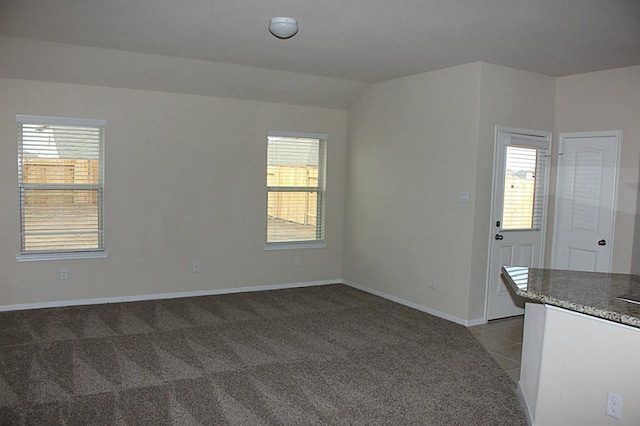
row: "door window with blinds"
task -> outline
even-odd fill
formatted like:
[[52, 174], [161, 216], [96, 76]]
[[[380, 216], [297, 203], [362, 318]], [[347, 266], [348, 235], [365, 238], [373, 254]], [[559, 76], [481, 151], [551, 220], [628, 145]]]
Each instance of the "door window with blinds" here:
[[21, 255], [33, 256], [32, 261], [40, 255], [78, 255], [104, 252], [103, 208], [105, 121], [32, 116], [16, 116], [19, 130], [18, 171], [21, 246]]
[[502, 223], [502, 229], [506, 231], [513, 230], [539, 230], [542, 224], [544, 209], [544, 189], [547, 159], [547, 150], [530, 146], [507, 145], [505, 155], [505, 168], [503, 202]]
[[267, 194], [267, 236], [266, 240], [268, 248], [285, 247], [289, 244], [299, 245], [306, 243], [320, 245], [324, 243], [324, 203], [326, 160], [326, 148], [327, 134], [308, 134], [269, 132], [267, 138], [267, 174], [266, 178]]

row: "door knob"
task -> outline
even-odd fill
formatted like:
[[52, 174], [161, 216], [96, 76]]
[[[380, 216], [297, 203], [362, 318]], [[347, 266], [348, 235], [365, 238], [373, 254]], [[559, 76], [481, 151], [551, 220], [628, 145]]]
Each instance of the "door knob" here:
[[499, 234], [496, 234], [494, 238], [496, 239], [494, 240], [503, 240], [503, 235]]
[[597, 244], [600, 246], [605, 246], [607, 244], [606, 240], [602, 239], [600, 240], [599, 240]]

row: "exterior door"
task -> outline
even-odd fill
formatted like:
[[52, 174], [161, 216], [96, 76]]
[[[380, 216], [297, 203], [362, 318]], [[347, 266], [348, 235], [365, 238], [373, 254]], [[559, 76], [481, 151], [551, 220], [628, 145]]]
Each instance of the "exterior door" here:
[[502, 266], [518, 266], [541, 267], [544, 259], [543, 255], [546, 215], [546, 201], [548, 190], [548, 173], [550, 138], [550, 133], [511, 129], [497, 128], [494, 167], [494, 178], [489, 268], [487, 290], [487, 320], [523, 314], [524, 301], [507, 288], [500, 277]]
[[560, 135], [556, 209], [554, 225], [554, 240], [552, 256], [552, 267], [558, 269], [603, 272], [611, 272], [612, 249], [615, 212], [615, 196], [617, 191], [618, 157], [620, 132], [592, 132], [590, 133], [573, 133]]

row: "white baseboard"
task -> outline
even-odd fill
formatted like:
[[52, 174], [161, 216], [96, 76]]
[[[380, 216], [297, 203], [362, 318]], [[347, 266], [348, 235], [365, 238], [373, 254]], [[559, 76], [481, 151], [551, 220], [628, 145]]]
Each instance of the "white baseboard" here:
[[0, 305], [0, 312], [7, 311], [25, 310], [34, 309], [98, 304], [127, 302], [151, 300], [166, 299], [224, 294], [262, 291], [297, 288], [304, 287], [317, 286], [342, 283], [341, 279], [327, 280], [256, 286], [230, 288], [195, 291], [152, 294], [84, 299], [67, 300], [35, 303], [4, 305]]
[[179, 292], [110, 297], [43, 302], [22, 304], [0, 305], [0, 312], [72, 306], [141, 301], [215, 295], [247, 292], [264, 291], [336, 284], [343, 284], [418, 310], [468, 327], [485, 323], [484, 319], [467, 320], [379, 291], [342, 279], [326, 280], [253, 286], [203, 290], [197, 291]]
[[352, 287], [372, 294], [386, 299], [412, 308], [435, 316], [444, 319], [469, 327], [470, 326], [484, 323], [484, 319], [480, 319], [468, 320], [451, 315], [410, 301], [369, 288], [347, 280], [342, 280], [342, 283]]
[[466, 320], [466, 326], [469, 327], [480, 325], [487, 323], [487, 321], [483, 318], [476, 318], [478, 319], [474, 319]]

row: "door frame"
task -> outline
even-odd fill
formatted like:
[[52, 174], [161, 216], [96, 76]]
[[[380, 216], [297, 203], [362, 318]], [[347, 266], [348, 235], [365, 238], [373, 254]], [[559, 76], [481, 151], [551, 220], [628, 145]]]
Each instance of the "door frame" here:
[[[493, 169], [492, 174], [491, 199], [490, 218], [488, 226], [487, 241], [488, 250], [485, 283], [485, 297], [483, 321], [487, 324], [488, 320], [489, 294], [492, 283], [490, 282], [492, 261], [494, 226], [496, 197], [495, 188], [498, 177], [498, 171], [497, 164], [499, 156], [500, 140], [499, 136], [505, 133], [509, 133], [526, 137], [530, 136], [538, 138], [547, 138], [549, 145], [549, 155], [551, 155], [553, 139], [552, 132], [542, 131], [500, 126], [496, 125], [494, 131], [494, 150], [492, 166]], [[543, 207], [541, 241], [541, 258], [544, 263], [545, 248], [547, 227], [547, 219], [549, 199], [549, 188], [551, 161], [548, 165], [547, 176], [544, 186], [544, 198], [545, 202]]]
[[581, 137], [585, 138], [594, 137], [616, 137], [616, 169], [614, 173], [614, 192], [612, 200], [611, 211], [613, 212], [610, 233], [610, 242], [611, 248], [608, 261], [610, 272], [612, 267], [614, 241], [615, 233], [616, 210], [618, 194], [618, 187], [620, 167], [620, 150], [622, 135], [621, 130], [611, 130], [609, 131], [571, 132], [559, 133], [559, 139], [556, 169], [556, 179], [554, 203], [553, 226], [550, 263], [552, 268], [557, 264], [556, 254], [557, 250], [556, 245], [556, 237], [558, 229], [559, 217], [559, 209], [561, 197], [561, 189], [564, 176], [564, 169], [560, 163], [560, 156], [563, 155], [564, 142], [566, 138], [575, 137]]

